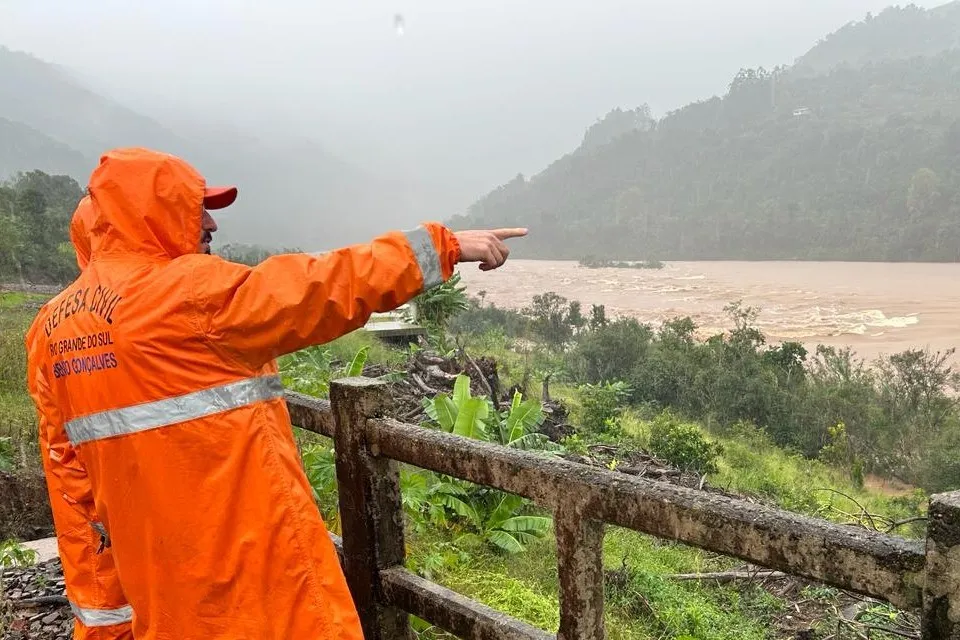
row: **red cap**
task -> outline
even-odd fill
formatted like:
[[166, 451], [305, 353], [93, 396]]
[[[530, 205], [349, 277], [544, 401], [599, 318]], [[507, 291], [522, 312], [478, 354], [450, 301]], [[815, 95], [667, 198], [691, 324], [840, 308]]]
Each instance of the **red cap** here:
[[228, 207], [236, 200], [238, 193], [237, 187], [233, 186], [218, 186], [216, 187], [206, 187], [204, 195], [204, 208], [211, 210], [222, 209]]

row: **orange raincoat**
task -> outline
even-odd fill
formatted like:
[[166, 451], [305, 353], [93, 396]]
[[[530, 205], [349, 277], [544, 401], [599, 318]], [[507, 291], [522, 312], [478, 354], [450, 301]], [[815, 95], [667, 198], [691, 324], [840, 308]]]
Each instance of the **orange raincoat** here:
[[[60, 422], [55, 419], [49, 420], [42, 409], [38, 414], [40, 453], [47, 481], [47, 486], [57, 537], [59, 555], [62, 561], [67, 596], [75, 615], [74, 640], [132, 640], [131, 629], [132, 611], [120, 587], [111, 551], [101, 533], [102, 526], [95, 512], [89, 480]], [[83, 197], [75, 211], [70, 228], [80, 270], [86, 269], [90, 252], [89, 231], [94, 211], [89, 197]], [[29, 390], [41, 408], [44, 401], [38, 394], [35, 374], [28, 379]], [[60, 298], [55, 298], [46, 306], [53, 308], [59, 305]]]
[[362, 640], [359, 620], [332, 545], [315, 504], [294, 442], [275, 357], [338, 337], [364, 325], [372, 313], [392, 309], [450, 277], [460, 254], [456, 237], [446, 228], [430, 222], [409, 233], [390, 232], [370, 242], [319, 255], [293, 254], [273, 256], [254, 268], [198, 253], [205, 182], [201, 175], [180, 159], [141, 149], [123, 149], [106, 153], [88, 185], [96, 211], [90, 265], [58, 300], [41, 311], [28, 334], [29, 366], [37, 381], [39, 401], [51, 408], [51, 421], [65, 430], [91, 480], [94, 503], [110, 537], [119, 577], [134, 612], [133, 631], [137, 640]]

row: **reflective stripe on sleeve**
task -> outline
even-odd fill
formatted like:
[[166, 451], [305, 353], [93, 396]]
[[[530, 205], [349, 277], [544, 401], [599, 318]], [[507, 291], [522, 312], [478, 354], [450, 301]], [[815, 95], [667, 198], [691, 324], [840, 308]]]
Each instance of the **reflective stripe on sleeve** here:
[[86, 442], [139, 432], [189, 421], [268, 400], [283, 397], [285, 388], [277, 375], [251, 378], [174, 397], [97, 413], [73, 419], [65, 424], [65, 430], [73, 446]]
[[133, 613], [132, 607], [128, 605], [114, 609], [101, 609], [83, 608], [70, 601], [70, 607], [75, 617], [86, 627], [104, 627], [128, 623], [132, 621]]
[[443, 280], [439, 256], [435, 247], [431, 236], [428, 230], [421, 226], [414, 230], [405, 232], [406, 237], [416, 257], [422, 276], [425, 290], [441, 284]]

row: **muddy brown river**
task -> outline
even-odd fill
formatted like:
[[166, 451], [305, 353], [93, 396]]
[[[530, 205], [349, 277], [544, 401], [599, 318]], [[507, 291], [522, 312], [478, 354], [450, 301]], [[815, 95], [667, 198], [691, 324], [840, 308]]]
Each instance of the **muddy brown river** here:
[[[924, 346], [937, 351], [960, 346], [960, 264], [827, 263], [820, 262], [674, 262], [659, 270], [582, 268], [576, 262], [512, 260], [496, 271], [484, 274], [473, 265], [460, 269], [471, 296], [486, 290], [486, 301], [514, 309], [528, 305], [534, 295], [552, 290], [569, 299], [582, 301], [585, 315], [592, 304], [604, 304], [609, 317], [630, 316], [655, 326], [674, 317], [691, 316], [701, 328], [701, 336], [731, 328], [723, 306], [738, 300], [760, 309], [757, 325], [771, 341], [797, 340], [812, 348], [818, 343], [853, 348], [859, 356], [869, 361], [881, 355]], [[960, 366], [960, 356], [953, 356], [954, 367]]]

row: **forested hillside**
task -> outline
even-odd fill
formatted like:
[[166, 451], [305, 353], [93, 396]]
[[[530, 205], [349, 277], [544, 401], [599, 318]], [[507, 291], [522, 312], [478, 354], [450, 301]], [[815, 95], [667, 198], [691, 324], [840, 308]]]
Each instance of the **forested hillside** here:
[[[532, 231], [518, 254], [573, 259], [592, 254], [623, 259], [803, 259], [955, 261], [960, 258], [960, 49], [951, 49], [932, 56], [882, 59], [857, 68], [841, 65], [826, 74], [812, 77], [787, 68], [741, 70], [725, 95], [686, 106], [655, 122], [644, 107], [634, 112], [615, 110], [588, 131], [581, 146], [528, 181], [522, 175], [479, 200], [465, 215], [452, 221], [457, 225], [527, 225]], [[914, 11], [893, 12], [885, 21], [901, 16], [905, 27], [913, 22]]]
[[800, 74], [815, 74], [827, 72], [838, 66], [857, 68], [876, 61], [934, 55], [949, 49], [960, 47], [960, 1], [954, 1], [931, 10], [925, 10], [913, 5], [890, 7], [876, 15], [868, 14], [862, 21], [852, 22], [824, 38], [794, 64], [794, 71]]

